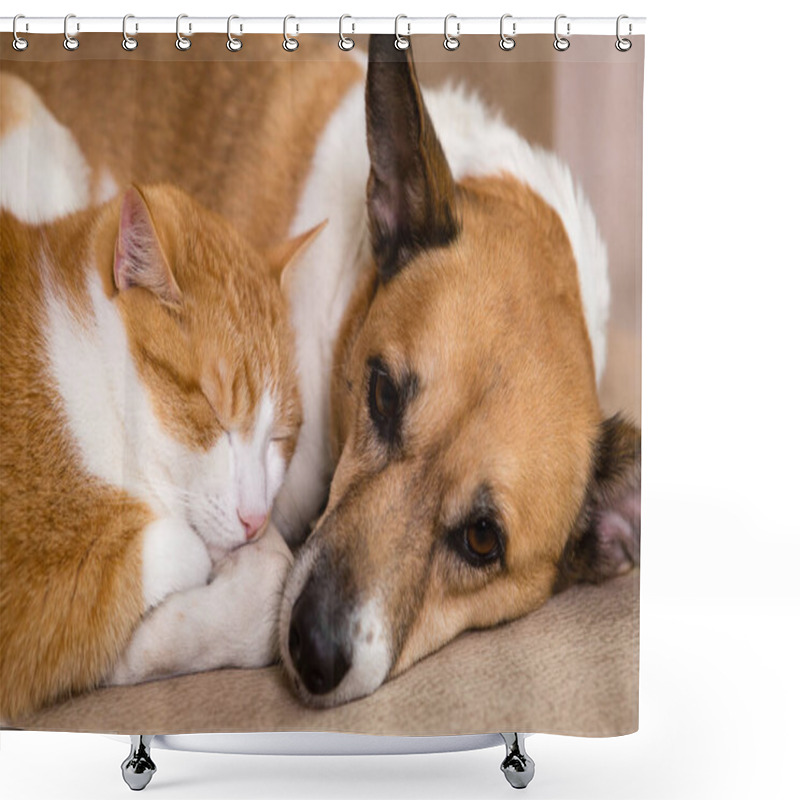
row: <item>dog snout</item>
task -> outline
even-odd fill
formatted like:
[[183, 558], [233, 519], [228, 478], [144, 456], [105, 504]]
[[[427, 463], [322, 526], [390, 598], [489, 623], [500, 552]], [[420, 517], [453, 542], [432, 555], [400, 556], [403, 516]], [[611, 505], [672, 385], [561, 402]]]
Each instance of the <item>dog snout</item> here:
[[309, 580], [293, 607], [289, 631], [289, 652], [296, 671], [309, 692], [316, 695], [326, 694], [336, 688], [350, 669], [352, 662], [352, 647], [347, 634], [347, 612], [334, 598], [333, 594]]

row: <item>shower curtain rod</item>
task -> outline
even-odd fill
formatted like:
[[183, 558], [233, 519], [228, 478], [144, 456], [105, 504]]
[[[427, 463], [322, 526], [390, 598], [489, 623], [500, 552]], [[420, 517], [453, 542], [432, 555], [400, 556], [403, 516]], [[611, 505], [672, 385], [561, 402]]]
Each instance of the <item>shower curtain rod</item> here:
[[[372, 33], [398, 33], [404, 36], [419, 34], [444, 34], [446, 20], [442, 17], [355, 17], [346, 15], [340, 22], [340, 17], [236, 17], [232, 30], [237, 36], [253, 34], [290, 34], [294, 36], [309, 33], [354, 35]], [[617, 18], [570, 17], [560, 14], [558, 25], [561, 35], [614, 35], [617, 31]], [[500, 17], [459, 17], [450, 15], [446, 29], [453, 35], [500, 34]], [[83, 33], [122, 32], [123, 17], [85, 17], [70, 15], [67, 24], [69, 35], [76, 36]], [[555, 17], [514, 17], [506, 14], [503, 31], [510, 36], [530, 34], [553, 34]], [[159, 33], [176, 33], [176, 17], [141, 17], [129, 16], [126, 25], [128, 35]], [[16, 29], [17, 34], [65, 34], [65, 17], [18, 17]], [[196, 33], [227, 33], [229, 17], [200, 17], [181, 15], [180, 28], [184, 37]], [[623, 18], [621, 31], [624, 36], [644, 34], [645, 17]], [[0, 17], [0, 32], [12, 32], [14, 17]]]

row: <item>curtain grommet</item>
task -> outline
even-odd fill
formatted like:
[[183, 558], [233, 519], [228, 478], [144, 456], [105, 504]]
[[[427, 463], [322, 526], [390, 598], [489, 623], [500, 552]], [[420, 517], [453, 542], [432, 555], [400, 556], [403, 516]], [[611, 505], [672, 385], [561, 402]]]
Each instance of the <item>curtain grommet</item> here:
[[[69, 51], [74, 51], [79, 47], [79, 43], [78, 39], [70, 34], [68, 30], [69, 20], [77, 18], [75, 14], [67, 14], [64, 19], [64, 38], [63, 47]], [[76, 22], [76, 34], [79, 30], [79, 24]]]
[[[123, 17], [122, 28], [122, 40], [121, 45], [123, 49], [129, 52], [135, 50], [138, 46], [138, 41], [135, 36], [130, 36], [127, 32], [127, 23], [129, 19], [135, 19], [134, 14], [127, 14]], [[138, 30], [138, 25], [135, 25], [135, 30]]]
[[[628, 15], [619, 15], [616, 21], [616, 38], [615, 47], [620, 52], [626, 52], [630, 50], [632, 46], [632, 41], [627, 38], [623, 38], [620, 33], [620, 24], [622, 20], [629, 19]], [[628, 27], [628, 35], [632, 33], [632, 28], [629, 22]]]
[[[351, 50], [355, 47], [355, 43], [354, 39], [345, 36], [343, 30], [343, 24], [346, 19], [352, 19], [352, 16], [348, 14], [343, 14], [339, 20], [339, 40], [338, 45], [341, 50], [346, 52]], [[351, 35], [355, 29], [354, 23], [352, 26]]]
[[403, 37], [399, 32], [399, 23], [401, 19], [409, 19], [406, 15], [402, 14], [395, 17], [395, 40], [394, 45], [396, 49], [402, 51], [408, 49], [410, 45], [410, 23], [407, 23], [407, 34]]
[[[176, 19], [176, 41], [175, 45], [178, 50], [185, 51], [191, 47], [191, 40], [182, 34], [180, 28], [181, 20], [188, 18], [188, 14], [179, 14]], [[189, 23], [189, 34], [191, 34], [191, 23]]]
[[567, 19], [566, 14], [560, 14], [555, 17], [554, 26], [554, 40], [553, 45], [556, 50], [560, 52], [566, 51], [570, 45], [570, 41], [567, 37], [570, 35], [571, 25], [569, 21], [567, 21], [566, 28], [566, 36], [562, 36], [559, 32], [558, 28], [560, 19]]
[[14, 15], [12, 26], [13, 40], [12, 45], [14, 49], [19, 52], [26, 50], [29, 44], [27, 40], [19, 36], [17, 30], [17, 26], [18, 20], [27, 18], [21, 14]]
[[[232, 21], [240, 17], [236, 15], [229, 15], [227, 23], [227, 38], [226, 47], [231, 52], [237, 52], [241, 50], [243, 46], [242, 39], [232, 34], [231, 27]], [[241, 25], [240, 27], [240, 34], [241, 32]]]
[[[500, 19], [500, 37], [499, 46], [502, 50], [507, 52], [514, 49], [516, 42], [513, 37], [516, 35], [516, 25], [512, 14], [503, 14]], [[512, 19], [512, 31], [511, 35], [505, 34], [505, 21], [508, 19]]]
[[[460, 41], [458, 37], [460, 36], [460, 22], [455, 14], [447, 14], [444, 20], [444, 38], [443, 45], [445, 49], [451, 52], [457, 50], [460, 45]], [[455, 35], [450, 34], [448, 30], [448, 24], [451, 19], [456, 19], [456, 31]]]
[[[298, 39], [289, 35], [288, 32], [288, 24], [290, 20], [296, 20], [296, 17], [292, 15], [288, 15], [284, 17], [283, 28], [283, 34], [284, 40], [282, 44], [284, 50], [288, 52], [293, 52], [297, 50], [300, 44]], [[296, 33], [299, 33], [299, 26], [296, 22]]]

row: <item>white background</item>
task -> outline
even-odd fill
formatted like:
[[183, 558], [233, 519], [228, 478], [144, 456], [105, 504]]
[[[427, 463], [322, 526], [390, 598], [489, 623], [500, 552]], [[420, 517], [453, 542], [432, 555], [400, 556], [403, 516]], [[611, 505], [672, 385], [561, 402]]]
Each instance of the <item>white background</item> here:
[[[141, 0], [127, 7], [118, 0], [17, 0], [19, 8], [4, 3], [3, 14], [80, 15], [285, 15], [458, 15], [615, 16], [620, 13], [648, 16], [645, 79], [643, 509], [641, 689], [640, 733], [619, 739], [593, 740], [540, 736], [528, 740], [538, 771], [527, 795], [542, 799], [798, 798], [800, 686], [798, 661], [800, 532], [796, 498], [800, 441], [798, 373], [800, 262], [798, 254], [798, 62], [795, 45], [800, 19], [798, 4], [745, 4], [672, 2], [619, 5], [603, 2], [536, 3], [403, 0], [402, 4], [348, 0], [345, 5], [297, 0], [282, 4], [238, 0], [230, 7], [217, 0]], [[155, 753], [159, 771], [146, 793], [153, 798], [487, 798], [512, 796], [498, 768], [502, 749], [474, 753], [402, 757], [292, 758]], [[4, 798], [128, 798], [118, 770], [127, 746], [100, 736], [3, 732], [0, 741], [0, 792]]]

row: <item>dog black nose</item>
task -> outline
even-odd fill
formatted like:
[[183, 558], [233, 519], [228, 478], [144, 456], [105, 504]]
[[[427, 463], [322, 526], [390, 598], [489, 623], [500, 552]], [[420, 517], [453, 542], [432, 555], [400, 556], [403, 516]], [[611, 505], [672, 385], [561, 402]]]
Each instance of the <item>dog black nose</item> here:
[[289, 650], [293, 664], [306, 688], [313, 694], [324, 694], [334, 689], [351, 667], [351, 646], [346, 633], [347, 618], [341, 606], [331, 599], [332, 593], [314, 587], [315, 581], [309, 580], [293, 608], [289, 633]]

